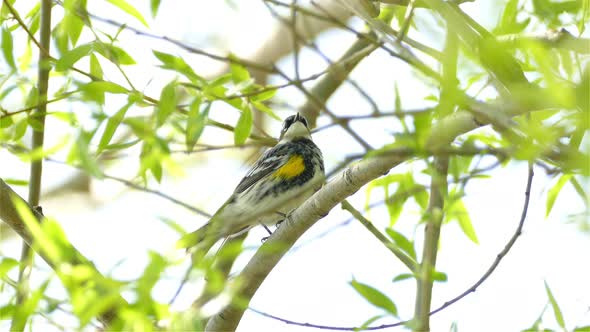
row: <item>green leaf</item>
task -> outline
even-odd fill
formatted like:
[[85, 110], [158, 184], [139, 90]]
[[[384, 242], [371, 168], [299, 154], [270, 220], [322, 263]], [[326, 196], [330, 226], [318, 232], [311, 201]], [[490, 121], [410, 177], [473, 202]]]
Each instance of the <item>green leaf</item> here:
[[519, 0], [509, 0], [506, 4], [498, 27], [495, 32], [498, 34], [506, 34], [516, 32], [520, 31], [514, 31], [514, 27], [517, 22], [516, 18], [518, 13], [518, 6]]
[[257, 93], [253, 96], [249, 97], [252, 102], [260, 102], [265, 101], [271, 99], [275, 95], [278, 90], [277, 88], [273, 88], [269, 89], [267, 87], [264, 89], [268, 89], [268, 90]]
[[234, 141], [235, 145], [242, 145], [246, 140], [249, 136], [252, 128], [253, 120], [251, 108], [247, 107], [242, 110], [242, 112], [235, 127], [234, 136]]
[[132, 105], [132, 103], [129, 103], [124, 106], [111, 117], [107, 121], [105, 129], [98, 146], [97, 154], [103, 151], [109, 144], [116, 130], [124, 118], [127, 111]]
[[429, 195], [425, 188], [421, 188], [423, 189], [417, 191], [414, 195], [414, 199], [423, 211], [427, 208], [428, 203]]
[[13, 317], [16, 310], [16, 306], [12, 304], [7, 304], [0, 307], [0, 320], [7, 320], [12, 318]]
[[397, 232], [391, 228], [386, 228], [386, 232], [389, 236], [394, 242], [397, 246], [413, 258], [416, 259], [416, 253], [414, 247], [413, 242], [408, 239], [402, 234], [398, 232]]
[[126, 149], [130, 147], [135, 145], [140, 142], [140, 139], [136, 139], [129, 142], [120, 143], [112, 144], [107, 145], [104, 149], [105, 150], [119, 150]]
[[454, 219], [458, 221], [460, 227], [464, 234], [474, 243], [479, 244], [478, 239], [471, 220], [468, 212], [464, 205], [463, 200], [458, 199], [452, 203], [451, 207], [448, 213], [450, 220]]
[[590, 203], [589, 198], [584, 189], [584, 188], [575, 177], [572, 176], [570, 179], [570, 182], [573, 186], [577, 193], [580, 197], [586, 206], [587, 208], [589, 204]]
[[94, 45], [97, 52], [107, 59], [113, 63], [117, 65], [131, 65], [136, 63], [134, 59], [124, 50], [118, 47], [111, 44], [100, 43], [99, 45], [98, 43]]
[[16, 306], [12, 323], [11, 328], [17, 331], [23, 331], [30, 316], [38, 309], [39, 301], [42, 299], [49, 284], [50, 279], [48, 279], [37, 289], [29, 294], [25, 301], [20, 305]]
[[28, 126], [28, 118], [24, 118], [26, 119], [22, 119], [17, 122], [15, 127], [13, 139], [16, 141], [20, 140], [26, 133], [26, 130]]
[[76, 45], [78, 40], [85, 25], [81, 18], [78, 16], [86, 12], [86, 0], [66, 0], [63, 2], [63, 6], [66, 12], [64, 16], [62, 21], [58, 24], [58, 34], [63, 36], [67, 36], [70, 41], [72, 45]]
[[242, 65], [237, 63], [232, 62], [230, 65], [231, 75], [233, 82], [236, 84], [246, 81], [250, 80], [250, 75], [246, 68]]
[[16, 260], [12, 258], [6, 257], [0, 261], [0, 277], [4, 277], [11, 270], [15, 267], [19, 265], [19, 261]]
[[425, 145], [427, 140], [430, 135], [430, 130], [432, 123], [432, 112], [423, 113], [414, 115], [413, 120], [415, 129], [416, 145], [421, 148]]
[[547, 194], [546, 209], [546, 218], [549, 215], [553, 207], [559, 193], [565, 184], [571, 179], [572, 175], [570, 174], [563, 174], [558, 180], [552, 188], [550, 188]]
[[4, 129], [9, 127], [13, 125], [14, 123], [14, 121], [12, 117], [10, 116], [8, 117], [0, 118], [0, 129]]
[[27, 186], [29, 183], [29, 181], [27, 180], [14, 179], [8, 178], [4, 178], [4, 182], [10, 185], [17, 186]]
[[150, 3], [151, 14], [153, 18], [155, 18], [157, 14], [160, 4], [161, 1], [159, 0], [151, 0]]
[[95, 132], [89, 132], [81, 130], [78, 137], [74, 142], [67, 159], [68, 163], [73, 163], [76, 161], [78, 161], [81, 168], [88, 172], [90, 174], [97, 178], [102, 179], [104, 176], [98, 165], [98, 164], [94, 157], [89, 150], [89, 144]]
[[[583, 35], [585, 29], [586, 21], [587, 23], [590, 19], [590, 2], [586, 0], [587, 1], [582, 1], [582, 7], [581, 11], [582, 15], [580, 15], [580, 19], [577, 23], [577, 26], [579, 35]], [[588, 328], [588, 331], [590, 331], [590, 328]]]
[[157, 114], [157, 127], [163, 125], [166, 120], [175, 110], [177, 105], [176, 86], [176, 82], [174, 81], [168, 84], [163, 88], [161, 92]]
[[546, 281], [544, 283], [547, 294], [554, 313], [555, 318], [561, 328], [565, 330], [565, 324], [563, 316], [561, 311], [554, 296], [553, 295]]
[[95, 91], [102, 92], [117, 94], [124, 94], [129, 93], [127, 89], [115, 83], [107, 81], [92, 81], [80, 87], [83, 91], [87, 92], [91, 92]]
[[161, 68], [168, 69], [175, 71], [185, 76], [194, 83], [200, 84], [204, 84], [205, 80], [201, 76], [197, 75], [191, 67], [180, 57], [176, 56], [166, 53], [153, 50], [153, 54], [162, 62]]
[[19, 215], [29, 231], [33, 240], [33, 246], [41, 250], [50, 261], [54, 263], [59, 263], [61, 260], [61, 251], [59, 247], [43, 229], [40, 222], [37, 219], [26, 203], [15, 197], [13, 199], [13, 203]]
[[273, 118], [277, 120], [281, 121], [281, 118], [270, 108], [261, 102], [258, 102], [254, 101], [251, 103], [253, 107], [269, 115]]
[[148, 27], [148, 24], [139, 11], [124, 0], [106, 0], [109, 2], [114, 5], [128, 14], [132, 16], [142, 23], [144, 26]]
[[352, 280], [350, 283], [353, 288], [370, 303], [379, 308], [383, 309], [397, 318], [397, 309], [393, 301], [388, 297], [378, 290], [369, 285]]
[[446, 282], [448, 279], [447, 275], [445, 273], [437, 271], [434, 271], [432, 275], [432, 277], [433, 281], [444, 282]]
[[162, 256], [157, 253], [152, 251], [153, 252], [149, 252], [150, 260], [149, 264], [146, 267], [141, 277], [137, 281], [137, 291], [139, 296], [138, 303], [143, 304], [152, 302], [151, 292], [153, 288], [160, 278], [160, 276], [166, 267], [166, 260]]
[[103, 79], [103, 71], [99, 61], [94, 53], [90, 53], [90, 74], [99, 79]]
[[1, 44], [2, 50], [6, 63], [11, 67], [13, 71], [17, 71], [16, 64], [14, 59], [13, 50], [13, 41], [12, 36], [9, 30], [3, 27], [2, 30], [2, 39]]
[[88, 83], [81, 86], [80, 87], [82, 94], [85, 99], [93, 101], [101, 105], [105, 104], [105, 93], [109, 93], [120, 94], [128, 93], [128, 90], [121, 86], [115, 83], [106, 81], [92, 81]]
[[357, 328], [355, 328], [355, 331], [363, 331], [368, 329], [373, 323], [382, 318], [383, 318], [383, 315], [377, 315], [368, 319], [362, 324]]
[[413, 278], [415, 278], [415, 275], [410, 273], [404, 273], [397, 275], [392, 281], [392, 282], [396, 282], [405, 280]]
[[91, 53], [93, 49], [93, 44], [84, 44], [68, 51], [61, 56], [57, 61], [55, 66], [55, 70], [59, 72], [64, 71], [69, 69], [78, 61], [83, 57]]
[[211, 106], [211, 102], [200, 112], [201, 101], [198, 97], [191, 105], [189, 111], [187, 120], [186, 137], [185, 137], [187, 149], [189, 151], [191, 151], [201, 135], [204, 129], [205, 125], [207, 121], [208, 115]]

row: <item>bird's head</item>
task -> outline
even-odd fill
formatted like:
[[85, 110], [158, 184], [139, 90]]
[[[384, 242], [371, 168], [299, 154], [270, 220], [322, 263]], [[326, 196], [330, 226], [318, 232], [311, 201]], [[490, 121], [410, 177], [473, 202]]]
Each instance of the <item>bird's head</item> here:
[[306, 119], [298, 113], [295, 115], [293, 115], [286, 118], [283, 124], [283, 127], [281, 131], [280, 140], [281, 142], [290, 141], [296, 138], [303, 137], [311, 140], [311, 133]]

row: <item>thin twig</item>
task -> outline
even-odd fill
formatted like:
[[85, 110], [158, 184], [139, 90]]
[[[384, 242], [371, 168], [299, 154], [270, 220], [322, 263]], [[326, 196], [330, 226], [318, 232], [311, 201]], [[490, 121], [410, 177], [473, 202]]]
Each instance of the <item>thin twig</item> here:
[[404, 38], [407, 34], [413, 17], [415, 6], [416, 1], [414, 0], [409, 0], [408, 3], [406, 10], [406, 13], [404, 18], [404, 22], [400, 30], [396, 39], [397, 42], [400, 43], [404, 40]]
[[371, 221], [366, 218], [346, 200], [343, 200], [341, 204], [343, 209], [351, 213], [353, 217], [359, 221], [390, 251], [405, 265], [406, 265], [411, 272], [416, 272], [417, 263], [412, 257], [408, 255], [404, 252], [394, 243], [388, 239], [373, 225]]
[[500, 253], [499, 252], [494, 261], [481, 278], [465, 291], [454, 298], [446, 302], [441, 306], [430, 313], [432, 315], [441, 311], [458, 301], [469, 294], [476, 291], [479, 286], [484, 283], [495, 270], [502, 260], [509, 252], [521, 234], [528, 211], [532, 181], [534, 174], [532, 163], [529, 163], [527, 180], [525, 192], [525, 198], [521, 215], [518, 225], [514, 233]]
[[[54, 98], [49, 100], [42, 100], [40, 101], [35, 105], [21, 109], [16, 111], [4, 113], [5, 114], [0, 115], [0, 119], [16, 115], [17, 114], [24, 113], [32, 111], [41, 107], [64, 99], [80, 91], [78, 90], [73, 90], [75, 91], [71, 91], [65, 92]], [[44, 114], [48, 114], [46, 111]]]
[[[148, 188], [140, 185], [128, 180], [104, 173], [100, 174], [105, 178], [121, 183], [131, 188], [141, 191], [153, 194], [171, 202], [187, 209], [194, 213], [205, 217], [209, 218], [212, 216], [206, 212], [187, 203], [173, 197], [160, 191]], [[58, 160], [46, 157], [45, 160], [51, 162], [69, 166], [77, 169], [82, 170], [82, 168], [78, 166], [69, 164], [63, 161]]]

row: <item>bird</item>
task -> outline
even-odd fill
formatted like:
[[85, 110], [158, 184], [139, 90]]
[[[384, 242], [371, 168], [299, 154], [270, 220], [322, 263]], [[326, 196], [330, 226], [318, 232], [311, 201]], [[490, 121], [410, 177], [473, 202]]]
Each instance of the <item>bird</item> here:
[[257, 225], [273, 225], [285, 219], [291, 211], [300, 205], [323, 185], [325, 181], [324, 163], [322, 153], [318, 146], [313, 142], [307, 120], [300, 113], [288, 117], [284, 120], [278, 143], [264, 153], [253, 165], [237, 186], [229, 198], [214, 214], [206, 224], [195, 231], [184, 235], [177, 243], [177, 248], [193, 249], [205, 253], [219, 240], [237, 236]]

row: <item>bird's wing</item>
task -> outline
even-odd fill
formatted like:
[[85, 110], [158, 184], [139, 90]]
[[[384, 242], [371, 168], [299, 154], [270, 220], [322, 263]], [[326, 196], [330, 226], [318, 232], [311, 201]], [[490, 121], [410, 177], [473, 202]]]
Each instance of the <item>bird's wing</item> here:
[[243, 192], [249, 188], [254, 184], [266, 176], [279, 169], [282, 165], [288, 161], [288, 155], [285, 153], [281, 153], [280, 146], [275, 146], [275, 147], [265, 152], [252, 167], [238, 185], [235, 190], [234, 193], [238, 194]]

